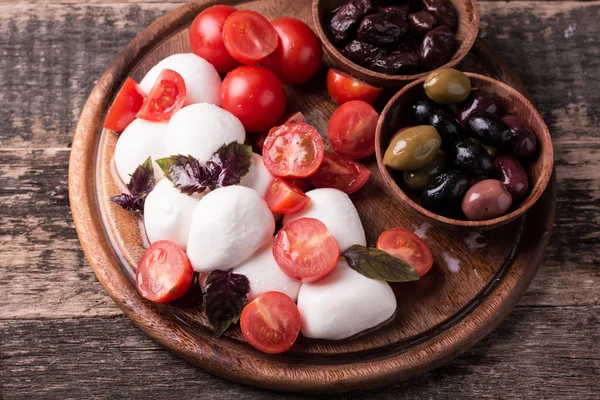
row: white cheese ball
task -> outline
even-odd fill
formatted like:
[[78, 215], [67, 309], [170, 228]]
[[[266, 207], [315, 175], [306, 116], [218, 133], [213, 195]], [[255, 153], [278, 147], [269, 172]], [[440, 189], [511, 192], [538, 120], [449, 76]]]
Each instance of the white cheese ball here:
[[165, 137], [164, 144], [169, 155], [190, 155], [198, 159], [203, 166], [218, 148], [225, 144], [236, 141], [242, 144], [245, 140], [245, 130], [239, 119], [229, 112], [214, 105], [206, 103], [200, 103], [187, 106], [178, 111], [169, 121]]
[[169, 180], [165, 179], [158, 183], [146, 198], [144, 206], [144, 222], [147, 235], [151, 244], [160, 240], [168, 240], [177, 244], [182, 250], [186, 250], [188, 237], [192, 218], [195, 207], [204, 194], [197, 194], [190, 196], [175, 188]]
[[252, 301], [263, 293], [271, 291], [277, 291], [285, 294], [296, 301], [301, 283], [291, 278], [282, 271], [273, 256], [272, 247], [273, 240], [271, 240], [261, 248], [248, 259], [235, 268], [234, 273], [245, 275], [248, 279], [250, 283], [250, 292], [248, 296], [248, 301]]
[[192, 218], [188, 239], [187, 254], [195, 271], [208, 272], [214, 270], [227, 270], [235, 267], [247, 259], [270, 240], [274, 233], [275, 223], [273, 216], [266, 203], [254, 190], [240, 186], [228, 186], [211, 191], [196, 205]]
[[114, 158], [116, 169], [120, 177], [125, 184], [129, 183], [131, 178], [130, 176], [136, 169], [141, 164], [151, 155], [153, 162], [154, 176], [158, 180], [164, 177], [161, 169], [155, 162], [156, 160], [167, 156], [164, 141], [167, 128], [167, 124], [143, 120], [138, 118], [131, 122], [119, 137], [115, 147]]
[[172, 55], [162, 60], [152, 68], [140, 82], [140, 86], [144, 92], [148, 93], [152, 88], [156, 81], [160, 73], [164, 69], [170, 69], [180, 74], [184, 81], [186, 86], [186, 99], [185, 104], [204, 103], [209, 103], [221, 106], [221, 79], [214, 66], [202, 58], [192, 53], [181, 53]]
[[244, 176], [242, 178], [240, 185], [254, 189], [258, 195], [264, 198], [274, 178], [274, 177], [265, 167], [262, 156], [256, 153], [252, 153], [252, 163], [249, 172]]
[[322, 189], [316, 189], [306, 192], [306, 195], [312, 199], [311, 203], [305, 208], [297, 213], [285, 215], [283, 221], [284, 226], [295, 220], [302, 218], [314, 218], [319, 220], [326, 226], [328, 230], [338, 243], [341, 253], [356, 243], [366, 247], [366, 236], [358, 214], [354, 205], [348, 195], [338, 189], [326, 188]]
[[394, 315], [397, 305], [395, 296], [388, 282], [370, 279], [351, 269], [342, 257], [333, 272], [324, 279], [311, 283], [303, 283], [299, 291], [297, 303], [302, 321], [301, 333], [308, 338], [336, 340], [346, 339], [368, 329], [376, 327], [390, 319]]

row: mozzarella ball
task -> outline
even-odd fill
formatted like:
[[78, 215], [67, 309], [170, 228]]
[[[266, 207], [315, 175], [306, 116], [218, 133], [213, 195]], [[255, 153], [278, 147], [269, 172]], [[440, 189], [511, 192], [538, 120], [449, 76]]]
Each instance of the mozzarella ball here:
[[299, 291], [297, 304], [299, 309], [302, 321], [301, 333], [308, 338], [338, 340], [348, 338], [368, 329], [376, 327], [390, 319], [394, 315], [397, 305], [395, 296], [388, 282], [370, 279], [351, 269], [342, 257], [333, 272], [324, 279], [311, 283], [303, 283]]
[[295, 220], [302, 218], [314, 218], [320, 220], [327, 228], [332, 235], [337, 240], [341, 252], [345, 251], [351, 246], [355, 244], [366, 245], [366, 237], [358, 214], [354, 205], [347, 194], [337, 189], [327, 188], [322, 189], [316, 189], [306, 192], [306, 195], [312, 199], [311, 203], [305, 208], [297, 213], [285, 215], [283, 221], [284, 226]]
[[240, 186], [228, 186], [211, 191], [196, 205], [192, 218], [188, 239], [187, 254], [195, 271], [204, 272], [215, 270], [227, 270], [235, 267], [247, 259], [266, 243], [270, 240], [274, 233], [275, 223], [273, 216], [266, 203], [254, 190]]
[[[125, 184], [129, 183], [131, 178], [130, 176], [136, 169], [141, 164], [151, 155], [153, 161], [167, 156], [164, 141], [167, 128], [167, 124], [154, 122], [143, 120], [138, 118], [131, 122], [118, 138], [114, 153], [114, 160], [117, 172], [122, 180]], [[164, 176], [159, 166], [154, 161], [153, 166], [155, 179], [159, 180]]]
[[248, 296], [248, 301], [251, 301], [268, 291], [277, 291], [285, 294], [296, 301], [301, 283], [291, 278], [282, 271], [273, 256], [272, 247], [272, 239], [261, 248], [248, 259], [235, 268], [234, 273], [245, 275], [248, 279], [250, 283], [250, 292]]
[[240, 185], [254, 189], [258, 195], [264, 198], [274, 178], [274, 177], [266, 168], [261, 155], [254, 153], [252, 155], [252, 163], [249, 172], [241, 179]]
[[168, 124], [164, 142], [168, 155], [180, 154], [193, 156], [204, 165], [218, 148], [225, 144], [236, 141], [242, 144], [245, 140], [245, 131], [240, 121], [232, 114], [214, 105], [206, 103], [201, 103], [187, 106], [178, 111], [171, 119]]
[[175, 188], [169, 180], [165, 179], [158, 183], [146, 198], [144, 206], [144, 222], [148, 238], [151, 243], [161, 240], [168, 240], [177, 244], [182, 250], [186, 250], [188, 237], [193, 213], [196, 206], [204, 194], [197, 194], [190, 196], [181, 192], [179, 189]]
[[192, 53], [181, 53], [172, 55], [162, 60], [152, 68], [140, 82], [140, 86], [144, 92], [148, 93], [152, 88], [156, 81], [160, 73], [164, 69], [170, 69], [180, 74], [184, 81], [186, 86], [186, 99], [185, 104], [204, 103], [211, 103], [220, 106], [221, 102], [220, 91], [221, 93], [221, 79], [214, 66], [202, 58]]

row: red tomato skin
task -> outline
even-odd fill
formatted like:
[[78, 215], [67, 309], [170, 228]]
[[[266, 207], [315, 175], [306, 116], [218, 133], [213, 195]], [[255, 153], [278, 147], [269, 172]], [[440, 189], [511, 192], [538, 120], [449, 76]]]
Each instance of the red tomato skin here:
[[277, 32], [279, 38], [278, 45], [274, 52], [262, 61], [261, 65], [273, 71], [284, 83], [295, 85], [303, 83], [307, 81], [315, 75], [321, 64], [323, 53], [320, 40], [308, 25], [300, 20], [290, 17], [282, 17], [271, 22]]
[[[402, 259], [410, 264], [420, 276], [424, 276], [432, 267], [434, 259], [430, 249], [425, 242], [410, 230], [403, 228], [394, 228], [381, 233], [377, 241], [376, 247], [381, 250], [385, 251], [392, 256]], [[419, 252], [416, 260], [413, 256], [415, 251]], [[411, 243], [415, 245], [417, 249], [411, 246]], [[399, 244], [403, 244], [405, 246], [398, 247]]]
[[139, 118], [151, 121], [168, 121], [178, 110], [182, 108], [185, 102], [187, 90], [183, 79], [180, 74], [173, 70], [163, 69], [160, 73], [154, 85], [146, 97], [142, 106], [136, 116]]
[[222, 36], [224, 44], [229, 54], [237, 61], [243, 64], [250, 65], [258, 63], [275, 51], [278, 43], [278, 39], [277, 32], [268, 20], [258, 12], [250, 10], [241, 10], [233, 13], [226, 20], [223, 30]]
[[140, 87], [132, 78], [128, 77], [119, 91], [108, 111], [104, 124], [104, 128], [120, 133], [136, 118], [136, 115], [142, 106], [144, 101], [145, 95]]
[[224, 43], [222, 34], [226, 19], [237, 10], [232, 7], [224, 5], [215, 5], [204, 10], [196, 16], [191, 25], [189, 33], [189, 41], [192, 52], [208, 61], [216, 68], [219, 73], [226, 73], [239, 66], [239, 62], [232, 58], [227, 50]]
[[320, 167], [310, 178], [311, 183], [317, 188], [336, 188], [348, 194], [352, 194], [360, 189], [365, 185], [369, 178], [371, 173], [364, 165], [349, 159], [330, 152], [326, 152]]
[[360, 100], [370, 104], [373, 104], [379, 96], [383, 88], [371, 85], [356, 78], [338, 69], [329, 69], [327, 76], [327, 90], [332, 99], [339, 105], [340, 105], [353, 100]]
[[265, 196], [265, 200], [271, 211], [278, 214], [288, 214], [297, 212], [305, 208], [311, 201], [309, 197], [304, 194], [302, 190], [282, 179], [276, 177], [273, 181]]
[[374, 153], [375, 149], [375, 136], [377, 124], [379, 116], [373, 107], [364, 101], [354, 100], [345, 103], [336, 110], [331, 117], [328, 126], [327, 134], [331, 145], [337, 154], [353, 159], [358, 159], [366, 157]]
[[[302, 112], [290, 112], [282, 117], [278, 122], [277, 126], [293, 123], [306, 123], [306, 119]], [[256, 147], [262, 150], [264, 145], [264, 142], [269, 132], [268, 131], [264, 131], [257, 137], [256, 142]]]
[[[296, 340], [301, 328], [301, 319], [299, 311], [293, 300], [288, 296], [280, 292], [271, 291], [264, 293], [245, 307], [240, 317], [240, 328], [244, 337], [249, 344], [261, 351], [270, 354], [278, 354], [289, 350], [293, 345]], [[276, 328], [271, 327], [269, 322], [275, 322]], [[279, 332], [282, 327], [286, 332]], [[268, 318], [263, 317], [268, 314]], [[277, 342], [277, 339], [282, 339]]]
[[222, 107], [237, 117], [242, 122], [247, 132], [259, 132], [268, 130], [274, 126], [284, 113], [286, 105], [286, 98], [283, 83], [270, 71], [260, 66], [241, 66], [228, 73], [223, 81], [221, 89]]

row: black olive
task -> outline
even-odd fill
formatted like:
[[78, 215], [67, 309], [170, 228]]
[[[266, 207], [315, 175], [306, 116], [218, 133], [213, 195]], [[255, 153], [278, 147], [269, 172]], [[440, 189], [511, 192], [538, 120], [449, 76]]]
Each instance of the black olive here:
[[403, 3], [405, 4], [389, 5], [390, 6], [377, 7], [377, 12], [398, 13], [402, 15], [404, 19], [406, 19], [408, 15], [410, 7], [410, 3]]
[[441, 110], [442, 113], [448, 113], [452, 114], [452, 111], [450, 107], [446, 105], [442, 105], [438, 104], [427, 98], [423, 100], [419, 101], [412, 106], [412, 110], [416, 120], [420, 124], [428, 124], [430, 119], [433, 114]]
[[347, 41], [351, 33], [353, 33], [360, 22], [361, 18], [369, 12], [373, 8], [370, 0], [351, 0], [332, 11], [332, 15], [329, 26], [333, 41], [339, 43]]
[[388, 45], [397, 42], [408, 30], [408, 26], [403, 17], [397, 13], [387, 13], [382, 12], [373, 14], [366, 16], [359, 25], [357, 35], [359, 40], [380, 46]]
[[498, 146], [507, 145], [512, 140], [512, 133], [510, 127], [499, 117], [486, 111], [477, 111], [472, 113], [467, 120], [466, 129], [470, 136], [474, 137], [481, 143], [492, 146]]
[[433, 29], [426, 34], [421, 44], [420, 51], [420, 62], [422, 66], [428, 70], [433, 70], [447, 63], [452, 57], [455, 51], [456, 45], [456, 41], [454, 37], [454, 33], [447, 26], [443, 25]]
[[462, 136], [459, 124], [452, 111], [448, 109], [441, 108], [432, 114], [428, 121], [428, 124], [434, 126], [442, 138], [442, 144], [444, 148], [447, 148], [462, 138]]
[[347, 58], [355, 63], [360, 65], [367, 66], [376, 61], [385, 55], [385, 50], [371, 44], [363, 42], [357, 40], [353, 40], [345, 46], [342, 50], [342, 54]]
[[460, 214], [462, 200], [468, 188], [468, 178], [466, 174], [456, 170], [451, 170], [434, 177], [424, 188], [421, 197], [421, 205], [425, 208], [435, 213], [445, 216], [452, 217]]
[[500, 112], [497, 100], [491, 95], [484, 92], [476, 91], [471, 93], [469, 97], [458, 107], [457, 114], [461, 128], [465, 128], [468, 117], [474, 112], [479, 111], [485, 111], [493, 114], [498, 115]]
[[422, 0], [425, 7], [435, 18], [439, 23], [447, 26], [452, 30], [456, 29], [458, 20], [456, 11], [453, 5], [447, 0]]
[[490, 155], [482, 144], [473, 139], [469, 138], [455, 143], [451, 146], [449, 148], [447, 152], [449, 161], [457, 168], [468, 173], [475, 175], [488, 175], [492, 169], [492, 160]]
[[383, 57], [371, 64], [369, 68], [373, 71], [388, 74], [411, 74], [416, 72], [418, 66], [419, 56], [413, 53], [401, 53], [396, 52]]
[[437, 25], [437, 20], [427, 11], [418, 11], [420, 12], [413, 13], [408, 16], [408, 22], [412, 33], [416, 36], [422, 37]]
[[420, 46], [420, 41], [409, 35], [404, 35], [400, 40], [397, 46], [393, 51], [394, 53], [398, 52], [399, 53], [413, 53], [418, 54]]

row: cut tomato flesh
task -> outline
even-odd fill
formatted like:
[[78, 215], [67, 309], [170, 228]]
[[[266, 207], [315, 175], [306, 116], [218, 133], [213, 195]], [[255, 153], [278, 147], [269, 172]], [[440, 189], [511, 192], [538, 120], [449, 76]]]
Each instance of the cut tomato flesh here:
[[324, 156], [322, 164], [319, 168], [310, 178], [313, 185], [318, 188], [335, 188], [343, 191], [348, 194], [354, 193], [364, 186], [370, 176], [370, 171], [364, 165], [349, 159], [327, 151]]
[[128, 77], [118, 93], [109, 109], [103, 126], [107, 129], [120, 133], [136, 118], [136, 115], [143, 105], [145, 95], [140, 87], [132, 78]]
[[307, 206], [310, 202], [310, 198], [303, 193], [299, 188], [294, 186], [280, 178], [275, 178], [265, 196], [265, 200], [271, 211], [278, 214], [286, 214], [298, 212]]
[[186, 96], [186, 88], [185, 83], [180, 74], [172, 70], [166, 69], [161, 71], [154, 85], [150, 91], [136, 117], [151, 121], [167, 121], [183, 106]]
[[411, 231], [404, 228], [397, 228], [385, 231], [379, 236], [377, 243], [377, 248], [384, 251], [393, 256], [403, 260], [410, 264], [420, 276], [424, 275], [431, 269], [434, 260], [431, 251], [425, 242]]

